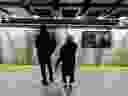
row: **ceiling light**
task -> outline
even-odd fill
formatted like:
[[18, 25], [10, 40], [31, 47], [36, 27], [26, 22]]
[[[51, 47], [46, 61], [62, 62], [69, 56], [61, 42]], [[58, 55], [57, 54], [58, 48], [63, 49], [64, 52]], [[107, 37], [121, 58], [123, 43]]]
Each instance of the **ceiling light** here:
[[39, 19], [40, 17], [41, 16], [35, 15], [31, 16], [35, 19]]
[[99, 20], [104, 20], [106, 18], [104, 16], [100, 16], [96, 18]]
[[16, 14], [12, 14], [12, 15], [9, 16], [15, 18], [17, 17]]

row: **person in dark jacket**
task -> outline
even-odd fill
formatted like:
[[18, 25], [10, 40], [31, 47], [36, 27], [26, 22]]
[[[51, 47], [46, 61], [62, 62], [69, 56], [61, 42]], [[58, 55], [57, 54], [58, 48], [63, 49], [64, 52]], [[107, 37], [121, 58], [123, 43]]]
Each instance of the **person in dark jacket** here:
[[49, 79], [52, 83], [54, 81], [53, 76], [53, 71], [50, 58], [51, 58], [51, 55], [54, 51], [56, 47], [56, 42], [55, 38], [53, 39], [50, 38], [50, 35], [48, 31], [47, 33], [46, 27], [45, 25], [41, 25], [40, 30], [40, 35], [37, 36], [36, 41], [37, 52], [38, 58], [40, 64], [41, 70], [41, 74], [43, 78], [42, 83], [44, 85], [48, 85], [46, 70], [46, 65], [49, 71]]
[[74, 82], [75, 81], [74, 78], [75, 64], [76, 63], [75, 60], [75, 56], [77, 48], [77, 44], [73, 41], [73, 37], [72, 36], [68, 36], [66, 41], [65, 44], [61, 47], [60, 52], [60, 57], [57, 61], [56, 64], [56, 68], [61, 61], [62, 61], [62, 67], [61, 65], [62, 69], [61, 67], [62, 73], [63, 83], [65, 83], [66, 85], [67, 81], [66, 77], [69, 76], [70, 78], [69, 82], [70, 84]]

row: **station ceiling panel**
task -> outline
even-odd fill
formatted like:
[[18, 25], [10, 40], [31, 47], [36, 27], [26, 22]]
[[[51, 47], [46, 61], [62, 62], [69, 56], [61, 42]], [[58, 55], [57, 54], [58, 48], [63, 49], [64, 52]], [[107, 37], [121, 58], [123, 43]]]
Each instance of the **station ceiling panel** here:
[[0, 2], [19, 2], [21, 0], [0, 0]]
[[93, 3], [112, 3], [116, 2], [116, 0], [92, 0]]
[[53, 0], [32, 0], [32, 4], [44, 4], [52, 1]]
[[125, 4], [128, 4], [128, 0], [125, 0], [121, 3]]
[[[3, 8], [12, 13], [13, 13], [18, 17], [30, 17], [30, 15], [24, 8], [14, 7], [10, 7], [6, 8]], [[3, 12], [2, 11], [2, 13], [3, 13]], [[1, 13], [0, 12], [0, 14], [1, 14]]]

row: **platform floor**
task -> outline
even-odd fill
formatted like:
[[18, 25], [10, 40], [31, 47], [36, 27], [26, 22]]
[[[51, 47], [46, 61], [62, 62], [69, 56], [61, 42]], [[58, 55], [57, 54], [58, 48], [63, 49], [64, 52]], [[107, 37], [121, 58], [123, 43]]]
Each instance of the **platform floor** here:
[[[86, 96], [84, 95], [91, 96], [103, 96], [107, 95], [112, 96], [122, 96], [123, 93], [123, 96], [127, 96], [128, 82], [127, 84], [128, 79], [128, 75], [127, 72], [121, 72], [123, 73], [117, 72], [93, 72], [95, 71], [89, 72], [80, 72], [78, 66], [77, 68], [77, 74], [74, 75], [78, 76], [76, 78], [80, 80], [80, 86], [74, 88], [72, 94], [72, 96]], [[41, 79], [40, 71], [40, 67], [38, 66], [33, 66], [33, 71], [31, 72], [0, 72], [0, 89], [2, 90], [1, 93], [4, 96], [11, 96], [9, 95], [16, 96], [54, 96], [63, 96], [63, 92], [61, 88], [54, 88], [50, 86], [47, 88], [41, 85], [40, 81]], [[61, 78], [58, 72], [57, 78]]]

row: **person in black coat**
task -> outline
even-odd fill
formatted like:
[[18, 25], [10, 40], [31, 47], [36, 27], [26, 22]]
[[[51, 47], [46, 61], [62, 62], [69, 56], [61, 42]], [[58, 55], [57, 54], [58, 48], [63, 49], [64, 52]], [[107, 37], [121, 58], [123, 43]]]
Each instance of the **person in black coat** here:
[[51, 33], [47, 32], [46, 27], [45, 25], [41, 25], [40, 28], [40, 36], [39, 34], [36, 38], [36, 43], [37, 51], [38, 59], [40, 64], [41, 70], [41, 74], [43, 78], [42, 83], [44, 85], [48, 85], [46, 70], [46, 65], [49, 71], [49, 79], [52, 83], [54, 81], [53, 76], [53, 71], [51, 63], [51, 55], [54, 51], [56, 47], [56, 42], [55, 37], [53, 40], [50, 36], [50, 34]]
[[77, 48], [77, 44], [73, 41], [73, 37], [72, 36], [68, 36], [66, 41], [64, 45], [61, 47], [60, 52], [60, 57], [57, 61], [56, 64], [56, 68], [61, 61], [62, 61], [62, 66], [61, 71], [62, 69], [62, 75], [63, 81], [66, 85], [67, 81], [66, 77], [69, 76], [70, 78], [69, 83], [73, 83], [75, 81], [74, 78], [75, 64], [76, 63], [75, 60], [75, 56]]

